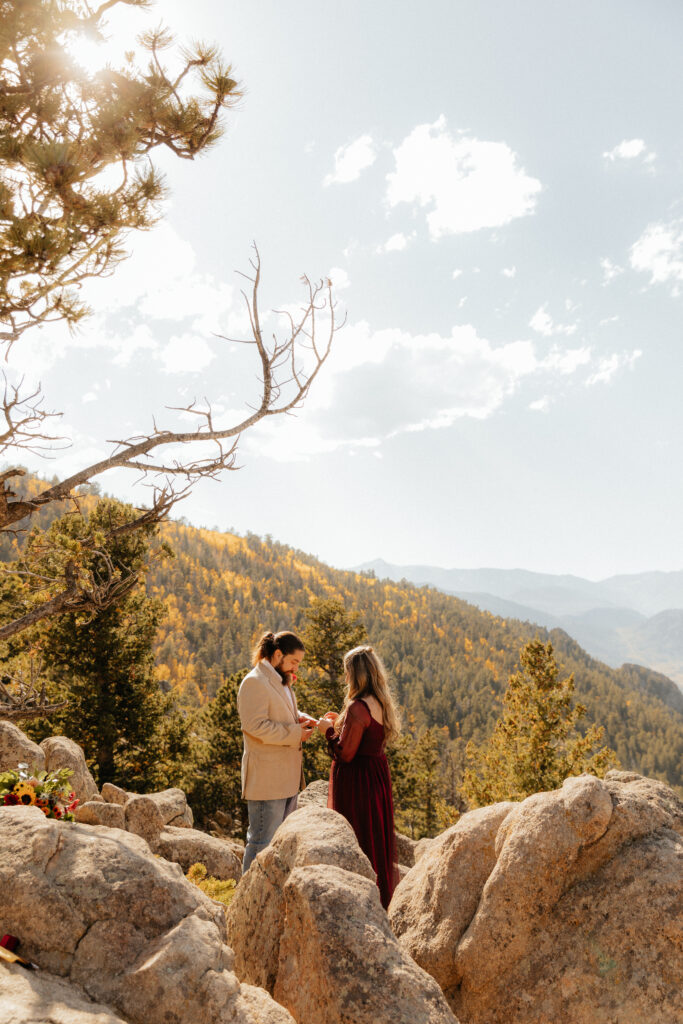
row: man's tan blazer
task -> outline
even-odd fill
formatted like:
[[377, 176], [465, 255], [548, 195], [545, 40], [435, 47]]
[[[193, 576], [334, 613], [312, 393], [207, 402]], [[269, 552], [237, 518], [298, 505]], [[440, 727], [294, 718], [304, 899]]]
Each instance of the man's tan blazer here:
[[265, 800], [289, 798], [298, 793], [302, 785], [301, 730], [293, 690], [283, 684], [280, 676], [267, 660], [262, 660], [243, 679], [238, 692], [237, 703], [244, 739], [244, 751], [242, 761], [242, 797], [247, 800]]

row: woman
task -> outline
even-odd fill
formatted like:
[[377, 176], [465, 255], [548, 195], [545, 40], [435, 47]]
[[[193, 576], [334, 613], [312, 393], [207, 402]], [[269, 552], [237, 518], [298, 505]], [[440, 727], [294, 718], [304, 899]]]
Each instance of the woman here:
[[382, 905], [387, 908], [398, 880], [390, 772], [384, 747], [399, 735], [399, 722], [383, 664], [371, 646], [360, 646], [345, 654], [344, 663], [347, 692], [343, 708], [338, 716], [330, 711], [318, 724], [318, 730], [326, 736], [333, 762], [331, 767], [328, 806], [344, 815], [352, 826], [362, 850], [368, 857], [376, 873]]
[[255, 856], [269, 845], [277, 828], [296, 807], [302, 778], [302, 743], [308, 739], [316, 724], [316, 720], [298, 710], [291, 684], [304, 656], [304, 644], [293, 632], [283, 631], [278, 633], [266, 632], [257, 643], [253, 656], [254, 667], [243, 680], [238, 691], [237, 704], [244, 740], [244, 753], [242, 761], [242, 795], [248, 804], [249, 824], [242, 873], [247, 871]]

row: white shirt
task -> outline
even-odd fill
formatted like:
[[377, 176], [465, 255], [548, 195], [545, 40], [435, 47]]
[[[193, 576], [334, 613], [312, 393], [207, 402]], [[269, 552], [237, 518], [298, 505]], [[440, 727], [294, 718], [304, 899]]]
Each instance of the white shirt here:
[[280, 674], [267, 659], [263, 659], [260, 663], [263, 669], [281, 684], [283, 688], [283, 692], [286, 694], [294, 713], [297, 714], [295, 700], [290, 686], [284, 683]]

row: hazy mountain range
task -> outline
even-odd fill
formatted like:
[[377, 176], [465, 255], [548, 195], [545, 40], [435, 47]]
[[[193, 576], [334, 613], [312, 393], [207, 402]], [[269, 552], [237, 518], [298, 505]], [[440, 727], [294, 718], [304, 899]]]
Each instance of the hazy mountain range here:
[[614, 576], [597, 582], [570, 575], [553, 575], [520, 570], [481, 569], [467, 570], [415, 565], [399, 566], [378, 559], [355, 568], [359, 571], [373, 571], [377, 577], [399, 581], [403, 579], [419, 585], [430, 585], [499, 616], [535, 623], [548, 628], [562, 628], [593, 656], [614, 667], [627, 663], [636, 663], [663, 673], [683, 687], [683, 571], [645, 573]]

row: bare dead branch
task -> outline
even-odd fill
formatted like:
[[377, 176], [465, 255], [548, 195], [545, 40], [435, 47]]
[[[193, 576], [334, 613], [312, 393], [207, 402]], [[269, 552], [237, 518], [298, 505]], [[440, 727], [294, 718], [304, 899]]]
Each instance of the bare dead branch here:
[[[259, 394], [254, 405], [246, 404], [246, 412], [240, 421], [224, 428], [217, 426], [209, 400], [200, 405], [196, 400], [183, 407], [169, 407], [169, 411], [186, 414], [197, 419], [191, 430], [158, 429], [155, 419], [151, 433], [107, 442], [113, 446], [110, 455], [30, 497], [18, 495], [12, 488], [26, 471], [17, 467], [0, 473], [0, 532], [14, 532], [13, 525], [28, 522], [33, 514], [56, 501], [78, 501], [78, 488], [112, 468], [136, 470], [139, 481], [153, 487], [152, 505], [106, 535], [104, 548], [86, 539], [79, 543], [99, 559], [97, 574], [68, 561], [60, 577], [53, 580], [29, 579], [30, 604], [22, 616], [0, 626], [0, 641], [7, 640], [42, 621], [69, 613], [95, 614], [110, 606], [138, 583], [138, 574], [121, 575], [108, 559], [105, 542], [122, 533], [130, 532], [162, 522], [200, 479], [215, 479], [223, 472], [237, 469], [238, 444], [244, 432], [270, 416], [291, 415], [301, 406], [330, 353], [335, 334], [345, 322], [338, 323], [330, 280], [313, 283], [303, 276], [306, 298], [296, 319], [287, 311], [274, 311], [286, 323], [282, 335], [274, 334], [269, 342], [264, 341], [259, 303], [262, 264], [256, 244], [250, 263], [254, 275], [245, 275], [253, 284], [249, 294], [243, 292], [252, 332], [250, 343], [257, 349]], [[15, 414], [17, 394], [6, 391], [10, 417]], [[22, 403], [37, 417], [35, 404], [39, 399], [38, 392]], [[24, 428], [35, 430], [35, 425], [28, 421]], [[210, 443], [208, 454], [203, 445]]]
[[[2, 393], [0, 411], [0, 456], [10, 449], [18, 449], [41, 455], [55, 450], [55, 443], [67, 440], [49, 433], [44, 433], [40, 428], [45, 421], [60, 417], [61, 413], [47, 411], [43, 406], [44, 398], [39, 384], [31, 393], [21, 394], [25, 379], [22, 377], [18, 384], [12, 384], [3, 370], [2, 375]], [[65, 443], [61, 448], [69, 446]]]
[[[195, 429], [183, 431], [158, 428], [154, 420], [152, 432], [110, 442], [114, 447], [108, 456], [28, 499], [19, 497], [11, 490], [8, 481], [24, 472], [17, 469], [0, 475], [0, 531], [4, 531], [54, 501], [73, 499], [75, 490], [108, 470], [119, 468], [136, 470], [145, 479], [165, 479], [164, 489], [172, 505], [177, 500], [172, 481], [182, 476], [188, 485], [204, 478], [214, 479], [224, 471], [235, 470], [239, 442], [243, 433], [266, 418], [291, 412], [300, 407], [329, 355], [335, 334], [344, 324], [344, 320], [338, 323], [330, 280], [312, 283], [307, 276], [302, 277], [307, 297], [295, 322], [289, 311], [273, 311], [284, 318], [287, 326], [281, 338], [274, 335], [270, 343], [265, 342], [262, 331], [259, 298], [261, 279], [261, 260], [256, 243], [250, 263], [254, 275], [242, 274], [253, 284], [250, 293], [243, 292], [252, 332], [250, 342], [258, 351], [260, 395], [255, 405], [247, 405], [247, 413], [241, 421], [224, 428], [216, 427], [210, 403], [203, 409], [195, 401], [184, 407], [169, 407], [170, 411], [187, 413], [198, 418], [199, 422]], [[216, 446], [213, 454], [200, 458], [195, 457], [196, 445], [210, 441]], [[177, 454], [164, 458], [163, 449], [187, 446], [188, 458]], [[320, 337], [320, 315], [327, 316], [327, 329]], [[282, 374], [283, 366], [288, 366], [287, 374]], [[216, 336], [228, 341], [225, 335]]]
[[5, 675], [0, 678], [0, 720], [18, 721], [49, 717], [66, 706], [67, 701], [49, 703], [47, 696], [45, 678], [38, 685], [43, 667], [31, 657], [28, 678], [21, 669], [10, 675]]

